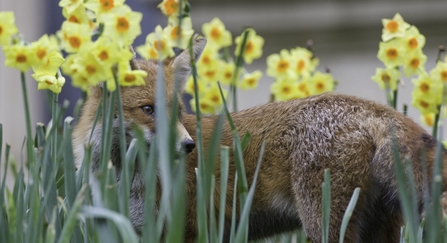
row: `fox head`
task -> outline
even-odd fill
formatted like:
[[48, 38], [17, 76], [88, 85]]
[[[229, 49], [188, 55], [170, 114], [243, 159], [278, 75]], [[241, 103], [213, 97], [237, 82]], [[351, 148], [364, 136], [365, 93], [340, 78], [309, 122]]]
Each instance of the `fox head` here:
[[[160, 63], [156, 60], [138, 60], [134, 58], [130, 62], [132, 69], [146, 71], [145, 85], [141, 86], [121, 87], [121, 94], [123, 106], [123, 112], [126, 134], [128, 145], [133, 137], [132, 126], [139, 126], [144, 131], [146, 142], [150, 145], [152, 140], [156, 134], [155, 120], [157, 116], [156, 92], [157, 74]], [[181, 93], [191, 71], [191, 57], [187, 49], [175, 57], [166, 59], [163, 63], [164, 76], [166, 91], [167, 107], [171, 107], [173, 98], [176, 94], [177, 98], [179, 111], [179, 116], [170, 119], [177, 119], [177, 135], [176, 148], [179, 153], [182, 148], [188, 153], [192, 152], [195, 147], [195, 143], [183, 125], [181, 119], [181, 113], [184, 107], [181, 97]], [[99, 86], [95, 86], [91, 91], [84, 105], [80, 119], [73, 133], [73, 141], [77, 166], [81, 165], [84, 154], [84, 145], [88, 142], [92, 130], [92, 150], [93, 170], [97, 168], [94, 162], [99, 155], [101, 140], [102, 129], [100, 119], [97, 123], [93, 132], [92, 129], [94, 119], [98, 105], [103, 95], [103, 89]], [[113, 160], [113, 158], [119, 160], [119, 154], [119, 149], [113, 148], [114, 144], [119, 146], [119, 120], [116, 115], [113, 122], [112, 147], [112, 151], [111, 158], [115, 165], [119, 167], [119, 162]], [[198, 60], [206, 44], [206, 39], [202, 38], [197, 38], [193, 44], [193, 51], [194, 59]], [[181, 88], [174, 89], [179, 83]], [[167, 114], [171, 114], [169, 109]]]

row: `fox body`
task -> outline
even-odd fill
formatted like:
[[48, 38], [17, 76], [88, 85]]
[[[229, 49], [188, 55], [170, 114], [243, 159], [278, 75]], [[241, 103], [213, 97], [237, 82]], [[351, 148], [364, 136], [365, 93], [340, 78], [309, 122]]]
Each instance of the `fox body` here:
[[[413, 166], [418, 201], [423, 204], [423, 178], [421, 152], [426, 151], [428, 178], [432, 178], [437, 141], [422, 128], [407, 117], [386, 106], [352, 96], [327, 94], [285, 102], [272, 103], [233, 113], [232, 117], [241, 137], [247, 130], [253, 136], [243, 153], [247, 180], [252, 182], [262, 142], [266, 147], [259, 173], [249, 221], [249, 239], [259, 239], [302, 227], [313, 242], [321, 242], [322, 191], [321, 187], [325, 169], [331, 169], [331, 200], [329, 242], [338, 242], [341, 221], [354, 189], [360, 187], [360, 195], [345, 236], [345, 242], [398, 242], [403, 219], [399, 200], [397, 181], [394, 169], [393, 142], [395, 137], [401, 158], [408, 158]], [[132, 60], [132, 67], [147, 71], [146, 85], [139, 87], [122, 87], [122, 95], [126, 135], [130, 142], [132, 136], [131, 124], [143, 127], [148, 145], [155, 134], [155, 116], [152, 112], [155, 106], [155, 88], [158, 66], [157, 62]], [[186, 161], [186, 219], [185, 242], [194, 242], [197, 230], [196, 213], [196, 179], [197, 155], [194, 147], [196, 123], [194, 115], [183, 114], [178, 122], [179, 143], [189, 152]], [[77, 162], [82, 163], [84, 145], [90, 134], [97, 106], [102, 96], [101, 87], [95, 87], [85, 103], [80, 120], [73, 134], [73, 140]], [[190, 72], [190, 57], [186, 51], [177, 57], [163, 62], [167, 97], [175, 95], [173, 90], [175, 82], [185, 82]], [[142, 173], [136, 170], [131, 187], [130, 199], [131, 221], [137, 232], [141, 232], [143, 221], [144, 182]], [[101, 128], [98, 124], [92, 135], [93, 150], [92, 171], [98, 170], [101, 133]], [[115, 119], [111, 158], [119, 173], [120, 165], [118, 130], [118, 119]], [[203, 117], [202, 122], [205, 150], [210, 139], [217, 117]], [[230, 185], [226, 196], [225, 223], [225, 234], [229, 236], [233, 195]], [[232, 146], [233, 136], [229, 125], [225, 123], [222, 130], [222, 145]], [[195, 59], [199, 57], [206, 43], [205, 39], [197, 39], [194, 46]], [[236, 171], [233, 157], [230, 153], [229, 182], [234, 181]], [[216, 189], [220, 186], [219, 166], [215, 166]], [[445, 182], [447, 178], [447, 170], [441, 173]], [[217, 210], [219, 200], [215, 200]]]

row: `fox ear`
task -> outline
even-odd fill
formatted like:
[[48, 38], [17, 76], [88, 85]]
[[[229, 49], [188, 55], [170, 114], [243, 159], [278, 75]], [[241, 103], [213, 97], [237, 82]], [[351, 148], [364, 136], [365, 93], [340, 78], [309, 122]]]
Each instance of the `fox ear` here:
[[140, 66], [138, 64], [136, 57], [136, 53], [133, 47], [131, 46], [129, 46], [129, 50], [131, 51], [132, 55], [133, 55], [131, 60], [129, 62], [130, 66], [132, 70], [140, 70]]
[[[176, 82], [181, 82], [183, 88], [191, 72], [191, 58], [189, 53], [189, 49], [186, 49], [177, 56], [171, 64], [174, 69]], [[204, 38], [197, 38], [193, 43], [193, 50], [194, 60], [197, 61], [201, 55], [205, 47], [207, 40]]]

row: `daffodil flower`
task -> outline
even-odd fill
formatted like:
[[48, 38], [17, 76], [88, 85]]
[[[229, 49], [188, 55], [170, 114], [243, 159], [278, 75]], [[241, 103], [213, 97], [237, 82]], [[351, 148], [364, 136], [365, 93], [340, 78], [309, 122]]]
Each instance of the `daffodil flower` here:
[[0, 12], [0, 45], [9, 45], [11, 41], [11, 36], [19, 32], [15, 24], [15, 20], [14, 13], [12, 12]]
[[[293, 69], [295, 72], [297, 77], [306, 76], [310, 76], [310, 75], [318, 64], [318, 59], [314, 58], [312, 52], [304, 48], [298, 47], [296, 48], [291, 50], [292, 61], [292, 65]], [[311, 60], [314, 59], [316, 60]]]
[[279, 54], [271, 54], [271, 55], [267, 57], [267, 71], [266, 71], [269, 76], [279, 79], [293, 79], [297, 78], [296, 74], [293, 69], [293, 59], [288, 50], [282, 49]]
[[226, 85], [230, 85], [233, 80], [234, 76], [234, 74], [235, 64], [232, 62], [228, 63], [224, 61], [220, 60], [218, 62], [218, 79], [221, 83]]
[[46, 90], [48, 89], [57, 94], [59, 94], [60, 93], [62, 88], [65, 83], [65, 78], [61, 76], [59, 77], [54, 76], [56, 75], [50, 75], [42, 74], [44, 75], [33, 74], [32, 76], [38, 83], [38, 90]]
[[129, 52], [130, 53], [126, 56], [129, 58], [133, 57], [132, 56], [132, 55], [128, 49], [121, 49], [118, 46], [116, 42], [113, 41], [109, 38], [102, 36], [96, 40], [89, 50], [88, 51], [94, 56], [102, 63], [104, 64], [106, 68], [110, 68], [115, 64], [122, 59], [124, 59], [122, 55], [122, 50]]
[[121, 62], [119, 65], [119, 73], [118, 77], [119, 83], [122, 86], [140, 86], [145, 84], [145, 80], [144, 79], [147, 75], [146, 71], [142, 70], [132, 70], [129, 65], [128, 62]]
[[219, 68], [211, 66], [200, 66], [197, 71], [199, 76], [201, 76], [202, 79], [207, 82], [215, 82], [218, 80], [219, 76]]
[[128, 46], [132, 44], [135, 38], [141, 34], [141, 30], [140, 23], [142, 19], [142, 14], [138, 12], [134, 12], [128, 5], [124, 5], [122, 6], [113, 8], [110, 12], [102, 15], [101, 19], [104, 24], [104, 34], [110, 38], [117, 40], [121, 47]]
[[168, 57], [173, 57], [175, 54], [171, 45], [168, 37], [163, 31], [162, 27], [159, 25], [156, 27], [154, 32], [147, 35], [146, 40], [146, 44], [152, 46], [155, 50], [157, 54], [159, 59], [163, 60]]
[[435, 115], [437, 114], [433, 113], [428, 113], [424, 115], [419, 116], [421, 117], [420, 118], [421, 123], [429, 127], [433, 127], [434, 125]]
[[276, 80], [271, 86], [271, 90], [273, 94], [276, 101], [282, 101], [289, 100], [295, 98], [298, 94], [297, 95], [298, 90], [296, 88], [296, 82], [292, 80], [288, 79], [278, 79], [280, 80]]
[[204, 36], [209, 40], [208, 45], [213, 45], [217, 47], [217, 49], [224, 47], [230, 46], [232, 43], [232, 38], [231, 34], [227, 29], [226, 31], [225, 26], [219, 18], [214, 18], [209, 22], [202, 25], [202, 32]]
[[135, 48], [136, 52], [142, 57], [147, 60], [155, 60], [159, 59], [159, 57], [157, 49], [153, 46], [146, 43], [146, 44], [139, 46]]
[[404, 43], [399, 39], [394, 39], [388, 42], [380, 42], [379, 47], [379, 51], [377, 55], [378, 59], [383, 62], [385, 66], [390, 68], [398, 66], [403, 64], [404, 62], [404, 53], [405, 55]]
[[427, 56], [422, 53], [422, 50], [419, 49], [418, 51], [411, 52], [406, 55], [405, 61], [403, 67], [404, 72], [407, 77], [409, 77], [415, 74], [417, 74], [425, 72], [425, 70], [424, 66], [427, 60]]
[[83, 5], [79, 5], [77, 8], [70, 13], [68, 13], [68, 10], [64, 8], [62, 12], [63, 15], [68, 22], [70, 22], [78, 24], [90, 24], [91, 21], [87, 14], [85, 7]]
[[310, 77], [306, 77], [301, 80], [301, 81], [296, 84], [296, 88], [298, 91], [296, 95], [296, 98], [303, 98], [307, 97], [311, 95], [310, 91], [311, 89], [311, 81], [312, 81]]
[[430, 75], [433, 80], [438, 82], [445, 83], [447, 82], [447, 63], [445, 62], [438, 62], [435, 67], [435, 68], [430, 71]]
[[405, 47], [407, 51], [412, 52], [421, 50], [425, 45], [425, 37], [421, 34], [420, 34], [418, 29], [414, 26], [412, 26], [404, 33], [406, 34], [402, 37], [405, 43]]
[[412, 105], [418, 109], [421, 113], [423, 115], [430, 113], [434, 113], [437, 114], [438, 112], [437, 104], [435, 100], [434, 99], [430, 99], [430, 97], [424, 96], [413, 96], [412, 103]]
[[412, 98], [423, 97], [424, 99], [425, 100], [429, 100], [437, 104], [440, 104], [442, 99], [442, 84], [443, 83], [432, 80], [431, 77], [424, 73], [424, 74], [419, 75], [416, 79], [412, 79], [412, 83], [414, 84], [414, 88], [412, 94]]
[[255, 89], [258, 85], [259, 81], [260, 80], [262, 76], [262, 72], [258, 70], [255, 71], [251, 73], [244, 74], [241, 81], [238, 85], [243, 90]]
[[218, 64], [219, 57], [218, 50], [215, 46], [209, 45], [207, 45], [202, 53], [202, 54], [197, 63], [197, 65], [199, 69], [203, 67], [206, 68], [212, 69], [213, 68], [217, 68]]
[[[184, 91], [189, 94], [193, 96], [195, 95], [195, 88], [193, 76], [190, 76], [186, 82]], [[199, 77], [197, 77], [197, 88], [199, 97], [202, 96], [206, 89], [206, 85], [208, 85]]]
[[52, 75], [54, 76], [58, 72], [59, 68], [64, 61], [65, 60], [62, 56], [58, 51], [53, 51], [47, 55], [44, 62], [39, 62], [36, 64], [32, 66], [33, 71], [38, 75]]
[[32, 65], [36, 64], [36, 58], [32, 50], [32, 47], [28, 45], [18, 44], [14, 44], [16, 45], [4, 46], [3, 45], [3, 49], [5, 56], [5, 66], [18, 69], [19, 70], [23, 72], [26, 72]]
[[403, 20], [402, 16], [398, 13], [397, 12], [393, 18], [394, 19], [382, 19], [383, 28], [382, 33], [382, 40], [385, 42], [397, 37], [402, 37], [405, 35], [405, 31], [411, 26]]
[[89, 80], [90, 85], [96, 85], [100, 82], [105, 81], [109, 79], [113, 76], [110, 68], [105, 68], [99, 60], [95, 56], [90, 53], [84, 53], [81, 57], [75, 60], [74, 64], [72, 64], [72, 68], [76, 69], [76, 73], [84, 77], [88, 77], [88, 82]]
[[[264, 44], [264, 38], [256, 34], [255, 30], [251, 29], [248, 29], [248, 34], [244, 51], [243, 56], [244, 61], [248, 64], [251, 64], [254, 59], [259, 59], [262, 55], [262, 48]], [[239, 55], [241, 46], [243, 41], [243, 35], [236, 37], [235, 42], [237, 46], [236, 45], [235, 56]]]
[[[211, 100], [207, 99], [199, 99], [199, 108], [202, 114], [215, 114], [216, 109], [214, 106], [214, 105]], [[191, 99], [190, 102], [191, 109], [195, 112], [197, 112], [196, 109], [196, 101], [195, 99]]]
[[317, 72], [312, 76], [311, 81], [310, 89], [311, 95], [323, 94], [322, 93], [333, 91], [334, 87], [334, 81], [332, 75], [325, 73]]
[[79, 24], [65, 21], [62, 25], [62, 46], [65, 51], [69, 53], [73, 53], [77, 52], [85, 45], [91, 44], [90, 26], [87, 24]]
[[381, 89], [385, 89], [389, 88], [391, 90], [395, 90], [397, 89], [397, 85], [399, 81], [401, 74], [399, 71], [394, 68], [388, 68], [384, 69], [380, 68], [377, 68], [376, 71], [375, 75], [371, 77], [372, 80], [378, 84]]
[[83, 5], [84, 1], [85, 0], [62, 0], [59, 2], [59, 6], [65, 9], [66, 9], [67, 13], [70, 14], [78, 8], [78, 7]]
[[110, 11], [116, 7], [123, 6], [125, 0], [89, 0], [84, 4], [86, 8], [92, 11], [99, 17], [103, 14], [105, 13], [109, 13]]
[[184, 5], [186, 1], [183, 1], [183, 5], [181, 7], [180, 5], [180, 1], [178, 0], [163, 0], [158, 6], [161, 10], [164, 15], [170, 18], [177, 17], [179, 13], [179, 9], [182, 8], [184, 8]]
[[181, 21], [181, 26], [179, 26], [179, 22], [178, 19], [176, 19], [172, 18], [168, 20], [168, 26], [163, 30], [168, 38], [172, 47], [177, 47], [181, 49], [185, 49], [188, 47], [189, 41], [194, 33], [194, 29], [193, 31], [192, 26], [191, 18], [189, 17], [184, 17]]

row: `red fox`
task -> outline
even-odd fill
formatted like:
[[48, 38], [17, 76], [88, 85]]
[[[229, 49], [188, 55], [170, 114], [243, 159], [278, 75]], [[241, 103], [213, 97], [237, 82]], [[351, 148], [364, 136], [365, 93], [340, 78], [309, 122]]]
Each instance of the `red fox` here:
[[[260, 169], [249, 221], [249, 239], [254, 240], [301, 228], [312, 242], [321, 242], [322, 186], [325, 169], [330, 169], [332, 194], [329, 242], [338, 242], [341, 223], [345, 210], [355, 188], [361, 187], [360, 195], [346, 233], [345, 242], [398, 242], [403, 221], [394, 166], [393, 151], [393, 137], [397, 138], [398, 149], [402, 158], [409, 158], [413, 166], [418, 201], [422, 206], [423, 196], [423, 179], [421, 151], [426, 150], [428, 177], [431, 181], [437, 141], [422, 128], [406, 116], [384, 105], [352, 96], [328, 93], [292, 101], [271, 103], [231, 114], [241, 136], [248, 130], [252, 137], [243, 154], [248, 181], [252, 181], [262, 142], [266, 149]], [[148, 145], [155, 134], [155, 88], [158, 65], [157, 61], [132, 60], [131, 65], [147, 72], [146, 85], [138, 87], [122, 87], [125, 126], [128, 131], [126, 136], [132, 136], [131, 125], [136, 124], [143, 128]], [[194, 242], [197, 230], [196, 213], [196, 179], [197, 155], [194, 147], [196, 123], [194, 115], [182, 114], [178, 119], [178, 142], [187, 151], [186, 172], [187, 191], [185, 242]], [[77, 163], [82, 163], [83, 145], [88, 141], [97, 107], [102, 95], [102, 87], [95, 87], [86, 101], [79, 121], [72, 136]], [[189, 52], [185, 51], [174, 58], [167, 60], [163, 63], [167, 94], [178, 95], [173, 93], [175, 82], [186, 82], [191, 70]], [[131, 221], [136, 231], [141, 233], [143, 221], [143, 176], [135, 173], [130, 192]], [[98, 122], [92, 138], [93, 146], [92, 171], [98, 170], [101, 135], [101, 122]], [[210, 116], [202, 119], [205, 148], [209, 140], [217, 117]], [[230, 230], [233, 191], [231, 185], [227, 193], [226, 219], [225, 231], [228, 237]], [[119, 172], [120, 161], [118, 136], [114, 133], [111, 159]], [[233, 137], [229, 125], [225, 123], [222, 132], [222, 145], [232, 146]], [[195, 41], [193, 48], [194, 58], [198, 59], [207, 41], [202, 38]], [[234, 160], [230, 157], [230, 182], [235, 176]], [[443, 181], [447, 181], [447, 161], [444, 157]], [[216, 169], [216, 188], [219, 188], [219, 169]], [[184, 106], [179, 98], [180, 107]], [[443, 192], [447, 189], [444, 183]]]

